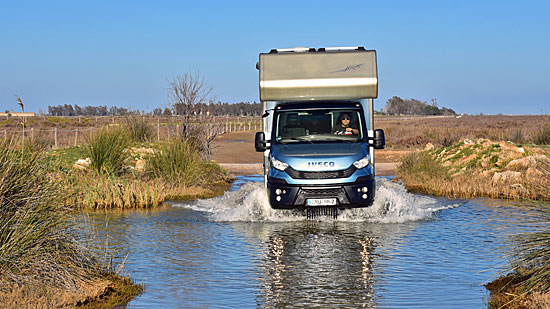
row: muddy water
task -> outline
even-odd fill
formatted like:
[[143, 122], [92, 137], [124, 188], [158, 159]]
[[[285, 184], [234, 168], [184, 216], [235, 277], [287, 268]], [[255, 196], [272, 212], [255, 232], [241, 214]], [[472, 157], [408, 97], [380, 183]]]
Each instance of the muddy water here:
[[492, 279], [508, 262], [499, 251], [510, 235], [542, 228], [549, 216], [538, 207], [484, 199], [457, 201], [411, 194], [402, 187], [383, 178], [377, 180], [377, 198], [372, 208], [344, 212], [335, 220], [327, 218], [308, 222], [299, 214], [288, 211], [275, 211], [270, 209], [259, 177], [240, 177], [232, 190], [221, 197], [189, 203], [173, 203], [161, 210], [88, 215], [84, 218], [94, 229], [85, 233], [98, 235], [88, 241], [99, 250], [106, 248], [115, 255], [115, 261], [121, 262], [127, 255], [124, 272], [145, 286], [145, 292], [130, 303], [129, 307], [238, 307], [269, 306], [412, 307], [479, 308], [485, 305], [487, 297], [483, 284]]

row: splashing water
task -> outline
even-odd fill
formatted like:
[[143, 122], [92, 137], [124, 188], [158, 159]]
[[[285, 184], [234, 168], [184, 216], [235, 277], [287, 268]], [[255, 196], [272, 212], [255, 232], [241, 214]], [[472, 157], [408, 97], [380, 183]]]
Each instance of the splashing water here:
[[[337, 220], [327, 217], [318, 217], [317, 220], [332, 220], [358, 222], [362, 221], [384, 223], [400, 223], [428, 219], [441, 210], [457, 207], [462, 204], [445, 202], [431, 197], [409, 193], [404, 186], [394, 183], [384, 178], [377, 178], [375, 201], [371, 207], [340, 210]], [[270, 207], [266, 191], [262, 183], [254, 182], [248, 182], [235, 191], [227, 192], [222, 196], [186, 204], [174, 202], [173, 206], [189, 208], [197, 211], [206, 212], [209, 219], [213, 221], [236, 222], [281, 222], [305, 220], [303, 213], [295, 210], [284, 210], [274, 209]]]

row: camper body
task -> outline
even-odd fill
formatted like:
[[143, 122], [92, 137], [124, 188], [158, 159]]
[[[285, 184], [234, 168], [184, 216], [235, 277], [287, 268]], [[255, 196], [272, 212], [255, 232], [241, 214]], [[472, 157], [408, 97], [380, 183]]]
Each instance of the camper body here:
[[[273, 50], [269, 53], [261, 54], [257, 67], [260, 72], [260, 97], [263, 107], [263, 132], [256, 133], [255, 149], [264, 153], [264, 180], [271, 206], [277, 209], [338, 209], [370, 206], [374, 199], [375, 190], [374, 149], [382, 149], [385, 143], [383, 130], [374, 130], [373, 99], [377, 97], [378, 87], [377, 78], [376, 51], [354, 48]], [[344, 118], [346, 126], [341, 127]]]

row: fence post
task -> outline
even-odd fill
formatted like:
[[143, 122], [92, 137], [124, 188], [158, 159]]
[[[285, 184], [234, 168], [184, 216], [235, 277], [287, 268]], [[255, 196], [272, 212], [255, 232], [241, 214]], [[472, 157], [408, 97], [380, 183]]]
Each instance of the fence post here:
[[160, 123], [157, 123], [157, 141], [160, 142]]
[[58, 146], [58, 129], [59, 128], [55, 127], [54, 132], [54, 139], [55, 147], [57, 150]]
[[34, 141], [34, 127], [31, 127], [31, 143], [35, 142]]
[[79, 130], [78, 127], [75, 131], [74, 146], [77, 146], [77, 143]]

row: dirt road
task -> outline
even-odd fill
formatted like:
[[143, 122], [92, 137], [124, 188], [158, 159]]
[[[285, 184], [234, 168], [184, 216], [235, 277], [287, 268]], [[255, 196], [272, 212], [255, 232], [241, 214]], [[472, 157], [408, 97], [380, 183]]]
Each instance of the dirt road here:
[[[213, 159], [233, 175], [240, 175], [263, 174], [262, 169], [262, 164], [263, 160], [262, 153], [259, 153], [254, 150], [254, 131], [247, 131], [243, 132], [234, 132], [225, 134], [218, 137], [214, 142]], [[384, 150], [375, 150], [376, 175], [382, 176], [385, 175], [394, 175], [399, 162], [402, 157], [409, 153], [409, 151]]]

